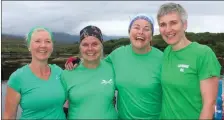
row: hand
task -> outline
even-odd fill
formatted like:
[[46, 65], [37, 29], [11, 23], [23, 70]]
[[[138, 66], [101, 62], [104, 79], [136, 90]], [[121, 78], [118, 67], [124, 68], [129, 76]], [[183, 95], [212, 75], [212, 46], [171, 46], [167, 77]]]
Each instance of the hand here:
[[76, 57], [71, 57], [66, 61], [65, 66], [66, 71], [67, 70], [71, 70], [77, 67], [80, 61], [80, 58]]

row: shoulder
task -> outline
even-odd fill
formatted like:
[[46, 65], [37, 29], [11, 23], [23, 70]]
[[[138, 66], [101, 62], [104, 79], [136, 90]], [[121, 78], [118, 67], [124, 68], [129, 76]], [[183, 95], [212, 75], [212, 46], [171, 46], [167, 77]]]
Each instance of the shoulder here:
[[72, 70], [65, 70], [67, 69], [62, 70], [61, 74], [64, 76], [70, 76], [75, 74], [79, 71], [81, 70], [81, 71], [85, 68], [82, 67], [82, 63], [80, 63], [77, 67]]
[[153, 47], [151, 48], [154, 49], [155, 53], [158, 57], [163, 57], [163, 53], [164, 54], [160, 49]]
[[129, 45], [124, 45], [117, 48], [113, 51], [112, 50], [112, 54], [117, 54], [125, 52], [125, 51], [129, 51], [129, 50], [131, 47], [130, 43]]
[[15, 78], [23, 76], [28, 73], [25, 71], [27, 71], [29, 66], [27, 65], [25, 65], [19, 68], [10, 75], [10, 78]]
[[63, 70], [62, 68], [55, 64], [49, 64], [50, 68], [57, 73], [61, 74]]
[[198, 42], [194, 42], [194, 45], [193, 50], [198, 54], [196, 55], [203, 56], [209, 54], [213, 54], [214, 52], [213, 51], [209, 46], [197, 43]]
[[62, 68], [55, 64], [49, 64], [51, 68], [59, 71], [62, 71]]
[[112, 68], [112, 65], [104, 60], [101, 60], [101, 66], [104, 68]]
[[25, 80], [24, 77], [26, 77], [28, 73], [27, 73], [29, 69], [29, 67], [30, 66], [26, 65], [24, 66], [23, 66], [19, 68], [11, 74], [8, 81], [7, 80], [7, 85], [8, 85], [13, 88], [17, 91], [19, 92], [21, 87], [21, 83], [24, 82], [21, 80]]
[[168, 45], [164, 50], [164, 54], [165, 54], [171, 51], [171, 45]]

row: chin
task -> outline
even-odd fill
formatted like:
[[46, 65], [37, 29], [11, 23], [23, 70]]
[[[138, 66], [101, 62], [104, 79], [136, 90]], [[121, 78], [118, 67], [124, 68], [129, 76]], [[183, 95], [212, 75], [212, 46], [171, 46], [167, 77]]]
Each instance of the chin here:
[[47, 61], [49, 57], [37, 57], [38, 60], [43, 61]]
[[97, 60], [101, 58], [98, 57], [93, 57], [89, 58], [86, 58], [87, 61], [92, 62], [99, 61]]
[[148, 45], [146, 43], [142, 44], [141, 43], [139, 44], [138, 42], [137, 44], [133, 44], [133, 48], [134, 47], [138, 49], [142, 49], [146, 47]]
[[48, 61], [48, 58], [38, 58], [39, 61]]

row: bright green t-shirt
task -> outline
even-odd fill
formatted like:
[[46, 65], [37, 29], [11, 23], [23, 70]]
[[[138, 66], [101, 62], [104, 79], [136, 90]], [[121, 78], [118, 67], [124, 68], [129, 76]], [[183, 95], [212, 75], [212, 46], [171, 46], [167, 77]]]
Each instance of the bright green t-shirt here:
[[151, 51], [145, 54], [136, 54], [132, 49], [132, 45], [130, 45], [120, 47], [113, 51], [110, 55], [105, 58], [106, 61], [112, 63], [113, 67], [115, 71], [116, 79], [115, 79], [118, 92], [118, 101], [117, 105], [119, 118], [124, 119], [158, 119], [161, 111], [161, 98], [162, 94], [160, 76], [162, 62], [163, 54], [159, 49], [152, 47]]
[[162, 86], [163, 90], [161, 119], [199, 119], [200, 114], [202, 107], [202, 98], [200, 90], [200, 81], [208, 78], [214, 76], [220, 76], [220, 65], [213, 51], [209, 47], [205, 45], [201, 45], [195, 42], [193, 42], [186, 47], [177, 51], [172, 50], [171, 46], [167, 47], [164, 52], [164, 59], [162, 68], [161, 79]]
[[114, 79], [114, 74], [112, 66], [104, 61], [101, 61], [98, 67], [94, 69], [91, 69], [87, 68], [81, 63], [76, 69], [72, 70], [64, 70], [62, 74], [61, 75], [61, 79], [67, 95], [68, 101], [69, 99], [68, 119], [117, 119], [117, 114], [115, 108], [113, 104], [113, 100], [115, 92]]
[[29, 66], [30, 65], [26, 65], [22, 67], [13, 72], [9, 79], [8, 83], [7, 83], [9, 87], [10, 87], [19, 93], [20, 93], [21, 97], [20, 101], [20, 105], [22, 109], [21, 119], [66, 119], [63, 109], [63, 107], [65, 100], [65, 95], [63, 87], [60, 81], [60, 75], [62, 71], [62, 69], [56, 65], [49, 65], [51, 69], [51, 74], [48, 80], [43, 80], [39, 78], [34, 74], [32, 72]]

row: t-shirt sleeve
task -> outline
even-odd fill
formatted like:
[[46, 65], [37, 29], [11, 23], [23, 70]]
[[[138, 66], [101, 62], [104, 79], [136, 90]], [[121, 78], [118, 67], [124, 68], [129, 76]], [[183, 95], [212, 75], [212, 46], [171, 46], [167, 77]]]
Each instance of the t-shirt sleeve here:
[[211, 48], [207, 47], [207, 49], [205, 53], [200, 57], [198, 63], [199, 67], [198, 68], [198, 72], [199, 80], [203, 80], [211, 77], [220, 77], [220, 74], [221, 66], [215, 54], [212, 50]]
[[8, 86], [16, 91], [16, 92], [20, 93], [21, 91], [20, 77], [20, 74], [19, 76], [18, 71], [16, 71], [11, 74], [7, 83]]

